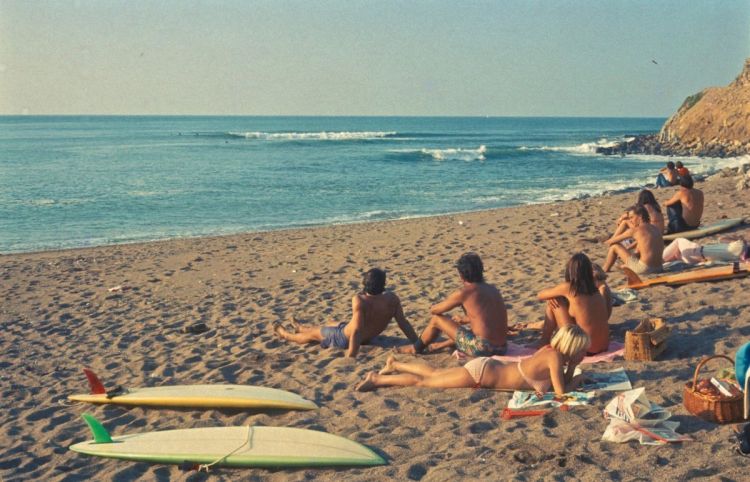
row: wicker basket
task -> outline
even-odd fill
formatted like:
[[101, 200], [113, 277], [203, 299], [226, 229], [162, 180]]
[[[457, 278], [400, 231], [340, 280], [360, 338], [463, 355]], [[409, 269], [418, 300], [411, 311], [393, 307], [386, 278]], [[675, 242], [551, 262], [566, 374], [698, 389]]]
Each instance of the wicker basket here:
[[700, 393], [694, 388], [698, 382], [698, 375], [701, 368], [710, 360], [716, 358], [722, 358], [733, 364], [733, 359], [723, 355], [715, 355], [702, 359], [696, 368], [693, 381], [686, 384], [684, 390], [684, 398], [683, 402], [684, 406], [690, 413], [699, 417], [707, 421], [718, 423], [729, 423], [742, 421], [744, 418], [743, 394], [740, 394], [730, 398], [714, 399]]
[[666, 349], [667, 343], [667, 339], [670, 333], [670, 329], [662, 318], [654, 318], [650, 319], [642, 320], [634, 330], [625, 332], [625, 359], [631, 361], [635, 360], [642, 361], [652, 361]]

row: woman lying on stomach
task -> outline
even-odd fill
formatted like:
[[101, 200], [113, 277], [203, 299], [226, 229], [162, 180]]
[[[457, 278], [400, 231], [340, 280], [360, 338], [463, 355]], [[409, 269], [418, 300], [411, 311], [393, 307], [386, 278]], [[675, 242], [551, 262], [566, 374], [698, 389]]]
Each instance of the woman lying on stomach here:
[[370, 372], [356, 388], [359, 391], [371, 391], [379, 387], [394, 386], [412, 386], [438, 388], [477, 388], [523, 390], [533, 390], [538, 393], [549, 392], [551, 387], [556, 395], [560, 396], [576, 387], [580, 381], [572, 376], [575, 369], [585, 355], [590, 343], [588, 335], [577, 325], [566, 325], [559, 329], [552, 339], [551, 344], [540, 348], [534, 355], [517, 363], [506, 363], [487, 357], [474, 358], [462, 367], [437, 369], [423, 363], [398, 361], [392, 356], [388, 359], [386, 365], [379, 373]]

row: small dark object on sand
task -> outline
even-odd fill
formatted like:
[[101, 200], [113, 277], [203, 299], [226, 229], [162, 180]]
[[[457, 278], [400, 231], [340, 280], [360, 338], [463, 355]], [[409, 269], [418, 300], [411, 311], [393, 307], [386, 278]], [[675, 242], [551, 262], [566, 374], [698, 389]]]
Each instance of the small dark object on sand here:
[[738, 442], [737, 452], [741, 455], [748, 457], [750, 457], [750, 423], [744, 425], [740, 431], [736, 433]]
[[208, 326], [204, 323], [200, 322], [184, 327], [183, 330], [184, 333], [196, 334], [200, 334], [209, 331]]

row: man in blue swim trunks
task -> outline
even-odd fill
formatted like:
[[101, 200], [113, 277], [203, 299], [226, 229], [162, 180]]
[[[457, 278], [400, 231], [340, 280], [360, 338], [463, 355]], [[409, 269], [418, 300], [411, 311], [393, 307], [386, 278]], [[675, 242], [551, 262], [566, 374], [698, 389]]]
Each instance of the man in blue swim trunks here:
[[[507, 311], [501, 294], [495, 286], [484, 281], [482, 260], [476, 253], [468, 253], [461, 256], [456, 265], [463, 286], [430, 309], [432, 317], [427, 327], [415, 344], [405, 347], [399, 351], [403, 353], [419, 354], [428, 349], [439, 349], [453, 344], [460, 351], [472, 357], [487, 356], [504, 354], [506, 350], [507, 326]], [[449, 316], [445, 314], [457, 307], [463, 307], [464, 316]], [[442, 332], [450, 341], [436, 343], [430, 346]]]
[[374, 268], [365, 273], [363, 280], [363, 291], [353, 296], [352, 301], [352, 316], [351, 321], [338, 323], [332, 322], [324, 326], [312, 327], [304, 327], [293, 321], [297, 332], [290, 332], [278, 323], [274, 327], [274, 331], [283, 339], [301, 344], [319, 342], [323, 348], [333, 347], [347, 349], [346, 357], [356, 357], [361, 344], [367, 343], [373, 338], [383, 332], [391, 320], [395, 318], [398, 325], [402, 332], [413, 342], [419, 338], [410, 323], [406, 320], [400, 300], [394, 293], [385, 291], [386, 273], [380, 269]]

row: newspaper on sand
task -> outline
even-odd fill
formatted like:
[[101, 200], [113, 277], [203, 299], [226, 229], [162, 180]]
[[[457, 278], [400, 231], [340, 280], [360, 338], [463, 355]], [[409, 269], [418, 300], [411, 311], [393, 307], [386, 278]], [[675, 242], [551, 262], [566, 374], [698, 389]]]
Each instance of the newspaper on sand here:
[[666, 443], [688, 441], [692, 438], [675, 432], [680, 422], [668, 421], [671, 416], [671, 412], [649, 401], [645, 393], [645, 388], [640, 387], [619, 394], [607, 404], [604, 410], [604, 416], [611, 421], [603, 435], [602, 440], [621, 443], [636, 439], [643, 445], [662, 445]]

